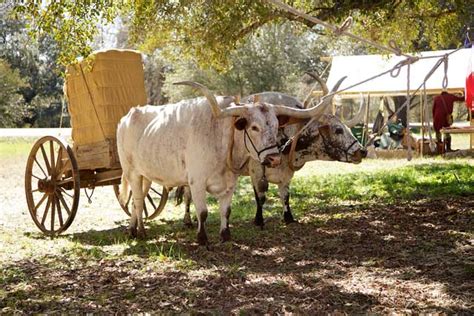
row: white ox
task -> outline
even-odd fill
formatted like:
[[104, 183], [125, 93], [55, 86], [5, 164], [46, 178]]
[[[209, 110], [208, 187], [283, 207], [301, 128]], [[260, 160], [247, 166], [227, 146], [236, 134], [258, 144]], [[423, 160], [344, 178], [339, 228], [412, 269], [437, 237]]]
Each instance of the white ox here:
[[[202, 90], [207, 99], [198, 98], [164, 106], [146, 106], [134, 108], [119, 122], [117, 130], [117, 144], [120, 161], [123, 170], [121, 192], [121, 200], [126, 201], [129, 185], [132, 191], [133, 209], [129, 229], [133, 237], [145, 237], [142, 213], [144, 197], [151, 183], [156, 182], [166, 187], [189, 185], [196, 209], [198, 222], [198, 244], [208, 245], [205, 223], [207, 216], [206, 191], [216, 197], [219, 202], [221, 219], [220, 234], [222, 242], [230, 239], [229, 221], [231, 200], [238, 176], [227, 166], [226, 159], [232, 129], [236, 129], [237, 140], [234, 144], [233, 158], [235, 163], [244, 163], [248, 158], [273, 167], [279, 164], [280, 158], [277, 146], [277, 133], [279, 124], [320, 116], [332, 98], [327, 98], [314, 108], [303, 110], [263, 103], [233, 104], [232, 98], [214, 97], [206, 87], [192, 82], [181, 82]], [[338, 89], [343, 77], [333, 89]]]
[[[291, 141], [287, 142], [297, 133], [299, 127], [295, 125], [287, 126], [280, 130], [278, 136], [279, 146], [282, 150], [282, 163], [276, 168], [267, 168], [251, 160], [242, 169], [240, 174], [250, 176], [252, 181], [257, 207], [254, 223], [258, 226], [264, 226], [263, 205], [266, 199], [265, 195], [268, 188], [268, 183], [278, 184], [280, 200], [283, 206], [283, 214], [285, 223], [289, 224], [295, 221], [292, 214], [289, 201], [289, 186], [295, 171], [303, 167], [306, 162], [317, 160], [333, 160], [351, 163], [359, 163], [366, 155], [366, 151], [356, 139], [349, 128], [360, 122], [366, 111], [366, 105], [362, 97], [359, 111], [354, 118], [344, 123], [334, 115], [324, 114], [317, 120], [311, 120], [295, 143], [294, 153], [290, 156]], [[249, 102], [257, 97], [260, 101], [297, 108], [304, 108], [303, 104], [295, 98], [278, 92], [262, 92], [242, 99]], [[192, 226], [190, 210], [191, 195], [188, 188], [179, 188], [176, 195], [179, 204], [183, 196], [185, 203], [185, 211], [184, 222], [186, 226]], [[324, 94], [329, 93], [323, 80], [318, 80], [323, 88]]]

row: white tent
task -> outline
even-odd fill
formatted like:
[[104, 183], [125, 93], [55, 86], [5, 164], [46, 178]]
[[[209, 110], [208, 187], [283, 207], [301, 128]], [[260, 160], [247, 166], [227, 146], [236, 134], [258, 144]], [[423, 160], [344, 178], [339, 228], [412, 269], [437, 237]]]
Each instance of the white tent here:
[[[332, 65], [327, 83], [329, 88], [333, 87], [338, 80], [344, 76], [348, 76], [341, 85], [340, 90], [390, 69], [400, 62], [407, 58], [403, 56], [389, 55], [360, 55], [358, 56], [337, 56], [332, 58]], [[369, 93], [372, 95], [405, 95], [407, 88], [407, 66], [404, 66], [397, 77], [392, 77], [390, 73], [383, 76], [349, 89], [343, 92], [346, 96], [362, 93]], [[471, 49], [462, 49], [448, 56], [448, 91], [456, 93], [464, 91], [466, 76], [470, 58]], [[420, 86], [426, 76], [440, 58], [429, 58], [427, 59], [420, 59], [411, 65], [410, 74], [410, 89], [412, 92]], [[442, 85], [444, 74], [444, 66], [442, 63], [426, 83], [427, 94], [439, 94], [442, 90]], [[431, 57], [442, 56], [454, 50], [443, 50], [441, 51], [432, 51], [417, 53], [415, 56]]]

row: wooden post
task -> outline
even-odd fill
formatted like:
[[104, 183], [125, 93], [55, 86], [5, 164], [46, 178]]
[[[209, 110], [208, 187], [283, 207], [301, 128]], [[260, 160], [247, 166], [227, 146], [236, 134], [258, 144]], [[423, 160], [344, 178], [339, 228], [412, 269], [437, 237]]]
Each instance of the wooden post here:
[[420, 91], [420, 110], [421, 130], [421, 138], [420, 153], [420, 157], [423, 158], [424, 156], [424, 144], [425, 134], [424, 127], [425, 129], [424, 121], [425, 117], [424, 112], [425, 109], [424, 108], [425, 97]]
[[[472, 115], [472, 110], [471, 112], [472, 107], [469, 109], [468, 109], [470, 120], [470, 126], [473, 127], [474, 125], [474, 117]], [[473, 150], [474, 148], [474, 136], [472, 132], [470, 135], [470, 150]]]
[[369, 112], [370, 106], [370, 93], [368, 93], [367, 98], [367, 104], [365, 116], [364, 121], [364, 128], [362, 136], [363, 145], [364, 145], [365, 147], [366, 143], [365, 139], [368, 138], [368, 132], [369, 116], [370, 110]]

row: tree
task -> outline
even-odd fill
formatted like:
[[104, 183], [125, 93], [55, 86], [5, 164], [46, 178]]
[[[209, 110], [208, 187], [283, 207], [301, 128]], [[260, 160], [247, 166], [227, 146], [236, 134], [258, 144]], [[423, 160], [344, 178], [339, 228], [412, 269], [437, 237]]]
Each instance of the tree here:
[[18, 93], [19, 89], [28, 86], [20, 76], [19, 71], [11, 69], [10, 65], [4, 60], [0, 59], [0, 127], [15, 127], [20, 123], [25, 111], [22, 95]]
[[63, 80], [61, 76], [62, 69], [57, 63], [59, 49], [54, 40], [47, 34], [40, 36], [35, 40], [31, 39], [26, 32], [27, 26], [23, 19], [13, 19], [10, 14], [12, 9], [6, 3], [0, 5], [0, 58], [5, 59], [12, 69], [16, 69], [21, 77], [25, 79], [28, 83], [20, 87], [18, 92], [23, 96], [24, 108], [29, 109], [23, 113], [25, 123], [34, 124], [38, 113], [39, 107], [34, 105], [39, 105], [43, 108], [50, 106], [50, 100], [59, 101], [62, 95], [62, 88]]
[[[28, 18], [35, 29], [51, 34], [61, 47], [60, 62], [67, 63], [73, 61], [77, 55], [86, 55], [91, 51], [87, 44], [92, 40], [98, 22], [112, 21], [114, 17], [123, 14], [129, 18], [131, 41], [140, 48], [151, 52], [160, 47], [169, 58], [193, 58], [201, 65], [214, 65], [224, 69], [229, 66], [229, 53], [239, 47], [247, 36], [266, 24], [279, 24], [285, 21], [299, 21], [301, 28], [308, 27], [315, 32], [331, 36], [329, 32], [314, 24], [290, 13], [280, 10], [266, 1], [243, 0], [227, 1], [212, 0], [106, 1], [83, 1], [64, 0], [60, 2], [53, 1], [49, 3], [34, 1], [29, 1], [15, 5], [14, 12]], [[459, 44], [463, 26], [474, 22], [471, 14], [474, 10], [473, 1], [457, 0], [412, 0], [408, 1], [390, 0], [357, 1], [353, 0], [300, 0], [298, 1], [286, 1], [298, 9], [331, 23], [340, 23], [348, 16], [353, 16], [356, 22], [353, 31], [385, 44], [392, 38], [399, 42], [400, 47], [406, 51], [455, 47]]]

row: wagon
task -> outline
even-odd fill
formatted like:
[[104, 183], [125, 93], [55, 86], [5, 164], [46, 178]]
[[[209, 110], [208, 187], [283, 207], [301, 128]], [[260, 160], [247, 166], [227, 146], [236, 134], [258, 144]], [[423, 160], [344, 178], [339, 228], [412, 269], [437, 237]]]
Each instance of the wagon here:
[[[34, 222], [41, 231], [48, 235], [57, 235], [65, 231], [72, 223], [76, 215], [79, 204], [80, 188], [93, 190], [97, 186], [112, 186], [118, 200], [122, 171], [118, 157], [116, 142], [116, 128], [119, 121], [133, 106], [146, 104], [146, 97], [143, 66], [141, 53], [130, 50], [106, 50], [93, 53], [89, 57], [74, 65], [67, 67], [64, 92], [68, 102], [68, 110], [71, 118], [72, 130], [72, 142], [53, 136], [44, 136], [35, 142], [28, 157], [25, 174], [25, 191], [28, 208]], [[166, 188], [153, 184], [145, 198], [144, 217], [150, 220], [156, 217], [163, 209], [169, 193]], [[131, 207], [129, 191], [127, 203], [119, 205], [130, 216]]]

